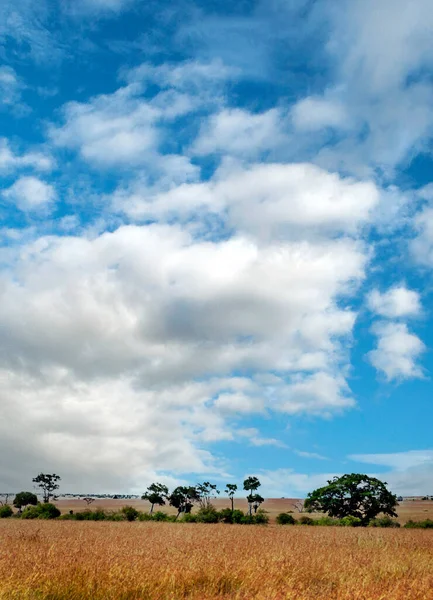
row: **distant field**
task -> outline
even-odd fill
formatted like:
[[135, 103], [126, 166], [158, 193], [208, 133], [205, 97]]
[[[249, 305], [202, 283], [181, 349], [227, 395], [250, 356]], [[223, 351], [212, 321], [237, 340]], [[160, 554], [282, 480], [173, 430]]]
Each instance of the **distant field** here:
[[[398, 520], [402, 525], [410, 519], [417, 520], [422, 520], [428, 518], [433, 519], [433, 501], [424, 501], [417, 499], [413, 501], [408, 499], [399, 504], [397, 511], [399, 516]], [[275, 520], [276, 515], [281, 512], [292, 511], [297, 512], [295, 505], [300, 500], [294, 499], [266, 499], [262, 507], [268, 511], [271, 522]], [[148, 502], [140, 500], [97, 500], [91, 504], [91, 508], [102, 507], [108, 510], [119, 510], [122, 506], [129, 505], [143, 511], [149, 511], [150, 506]], [[84, 510], [87, 506], [83, 500], [73, 499], [61, 499], [55, 503], [63, 513], [73, 510], [75, 511]], [[220, 509], [231, 506], [227, 498], [218, 498], [213, 502], [216, 508]], [[246, 500], [242, 498], [235, 499], [235, 507], [246, 511], [248, 507]], [[170, 514], [176, 514], [176, 510], [167, 505], [160, 508], [155, 506], [155, 510], [162, 510]]]
[[257, 600], [431, 600], [433, 596], [433, 531], [321, 527], [214, 525], [159, 523], [28, 521], [0, 520], [0, 600], [214, 600], [218, 599]]

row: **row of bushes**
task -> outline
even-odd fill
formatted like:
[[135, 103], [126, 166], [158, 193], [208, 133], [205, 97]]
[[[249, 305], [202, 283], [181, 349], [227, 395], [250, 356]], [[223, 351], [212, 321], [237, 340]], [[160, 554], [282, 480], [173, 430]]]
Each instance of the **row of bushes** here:
[[[325, 516], [317, 519], [313, 519], [306, 515], [301, 516], [299, 520], [294, 519], [293, 515], [286, 513], [280, 513], [276, 519], [276, 523], [283, 525], [297, 525], [295, 524], [311, 526], [334, 526], [359, 527], [363, 525], [362, 520], [356, 517], [351, 516], [347, 516], [341, 519], [333, 518]], [[369, 527], [375, 527], [396, 528], [400, 527], [400, 524], [387, 516], [371, 520], [368, 524]]]
[[429, 529], [433, 529], [433, 520], [429, 519], [425, 519], [427, 520], [420, 521], [416, 521], [410, 520], [406, 523], [404, 527], [407, 528], [414, 528]]

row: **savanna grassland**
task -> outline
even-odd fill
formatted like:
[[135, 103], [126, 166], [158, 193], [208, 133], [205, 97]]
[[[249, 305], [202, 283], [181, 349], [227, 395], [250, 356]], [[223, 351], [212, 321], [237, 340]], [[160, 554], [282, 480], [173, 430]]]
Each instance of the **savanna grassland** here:
[[0, 600], [176, 600], [181, 599], [208, 600], [220, 598], [250, 600], [431, 600], [433, 596], [433, 530], [380, 529], [333, 527], [215, 525], [159, 523], [40, 521], [5, 520], [0, 521]]

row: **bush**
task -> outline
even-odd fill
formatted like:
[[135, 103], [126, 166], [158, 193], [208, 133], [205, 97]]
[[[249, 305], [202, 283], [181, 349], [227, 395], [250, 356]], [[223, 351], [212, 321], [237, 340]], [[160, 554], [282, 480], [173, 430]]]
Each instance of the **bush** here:
[[277, 524], [282, 525], [293, 525], [297, 522], [296, 521], [292, 515], [287, 513], [281, 513], [277, 515], [276, 520]]
[[87, 509], [80, 512], [75, 513], [75, 519], [78, 520], [100, 521], [107, 520], [109, 516], [102, 508], [97, 508], [94, 510]]
[[133, 507], [131, 506], [124, 506], [121, 510], [127, 521], [131, 522], [136, 520], [139, 516], [140, 512]]
[[151, 521], [153, 520], [153, 516], [150, 514], [141, 512], [138, 516], [138, 520], [141, 521]]
[[106, 520], [117, 522], [123, 522], [127, 520], [127, 518], [123, 512], [115, 512], [105, 517], [108, 519]]
[[13, 515], [13, 511], [11, 507], [12, 506], [6, 505], [0, 507], [0, 518], [8, 518], [12, 516]]
[[263, 509], [259, 509], [256, 514], [255, 513], [254, 520], [255, 524], [260, 525], [268, 524], [269, 522], [269, 518], [266, 511]]
[[403, 526], [406, 528], [414, 528], [429, 529], [433, 529], [433, 520], [429, 519], [427, 519], [423, 521], [416, 521], [410, 520]]
[[50, 503], [39, 503], [35, 506], [32, 506], [24, 510], [20, 518], [27, 519], [54, 519], [60, 517], [61, 513], [59, 509], [54, 505]]
[[196, 516], [197, 522], [204, 523], [218, 523], [219, 519], [219, 515], [217, 510], [212, 506], [204, 508], [200, 508]]
[[186, 523], [196, 523], [197, 521], [197, 515], [190, 513], [185, 513], [182, 518], [181, 521], [181, 522]]
[[384, 517], [373, 519], [369, 522], [368, 526], [371, 527], [397, 528], [399, 528], [401, 524], [387, 516], [384, 516]]
[[323, 516], [315, 521], [315, 525], [318, 526], [336, 526], [340, 525], [340, 521], [337, 519], [327, 516]]
[[251, 525], [255, 524], [255, 517], [251, 515], [247, 514], [243, 516], [241, 520], [241, 524]]
[[349, 515], [349, 516], [344, 517], [339, 521], [339, 525], [347, 527], [357, 527], [362, 525], [362, 521], [360, 518]]
[[313, 526], [315, 523], [314, 519], [305, 515], [304, 515], [299, 519], [298, 523], [301, 525], [306, 525]]
[[168, 519], [168, 515], [165, 513], [161, 511], [156, 511], [152, 516], [152, 520], [157, 521], [167, 521]]

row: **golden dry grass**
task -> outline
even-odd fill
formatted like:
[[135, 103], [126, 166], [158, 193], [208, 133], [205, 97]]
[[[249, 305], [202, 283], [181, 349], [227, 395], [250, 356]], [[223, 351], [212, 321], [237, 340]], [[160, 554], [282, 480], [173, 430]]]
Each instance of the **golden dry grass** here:
[[176, 600], [181, 599], [208, 600], [220, 598], [246, 600], [431, 600], [433, 596], [433, 532], [416, 530], [382, 530], [374, 529], [242, 526], [156, 523], [57, 522], [5, 520], [0, 523], [0, 600]]

